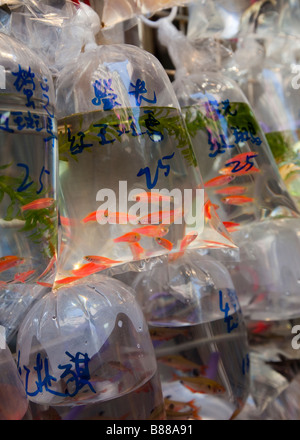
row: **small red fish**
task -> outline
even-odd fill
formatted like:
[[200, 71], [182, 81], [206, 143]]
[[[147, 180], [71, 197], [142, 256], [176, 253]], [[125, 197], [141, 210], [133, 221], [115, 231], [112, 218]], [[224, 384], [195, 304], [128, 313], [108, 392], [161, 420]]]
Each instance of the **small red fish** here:
[[236, 231], [236, 227], [240, 226], [240, 224], [238, 223], [228, 221], [224, 221], [223, 224], [229, 232], [233, 232]]
[[49, 273], [52, 268], [53, 268], [56, 261], [56, 255], [53, 255], [48, 265], [41, 275], [40, 274], [38, 278], [37, 278], [38, 280], [42, 278], [48, 273]]
[[96, 222], [97, 220], [97, 211], [93, 211], [81, 220], [82, 223], [92, 222]]
[[50, 287], [50, 288], [54, 285], [50, 283], [37, 281], [36, 283], [39, 285], [43, 286], [44, 287], [49, 287]]
[[15, 274], [14, 278], [14, 282], [18, 282], [25, 283], [25, 282], [30, 276], [31, 275], [37, 271], [35, 270], [28, 270], [30, 271]]
[[129, 222], [136, 222], [137, 220], [136, 216], [130, 215], [128, 213], [116, 212], [105, 212], [107, 213], [103, 214], [103, 217], [107, 219], [107, 223], [112, 224], [125, 224]]
[[198, 234], [197, 232], [190, 232], [182, 239], [180, 247], [180, 251], [182, 251], [186, 249], [189, 245], [192, 242], [197, 238]]
[[167, 249], [168, 250], [172, 250], [173, 246], [173, 244], [168, 240], [162, 237], [155, 237], [155, 241], [160, 245]]
[[208, 240], [202, 240], [202, 242], [204, 242], [207, 247], [217, 247], [215, 246], [220, 247], [220, 246], [223, 247], [227, 247], [236, 248], [236, 246], [222, 243], [220, 242]]
[[70, 277], [66, 277], [55, 281], [56, 284], [69, 284], [82, 278], [83, 277], [76, 277], [68, 276]]
[[204, 185], [205, 189], [207, 187], [211, 187], [227, 185], [229, 183], [235, 178], [233, 175], [227, 175], [225, 176], [218, 176], [206, 182]]
[[42, 198], [33, 201], [27, 204], [22, 206], [21, 209], [23, 212], [29, 210], [36, 210], [48, 208], [53, 205], [54, 201], [54, 199], [52, 198]]
[[[246, 167], [239, 170], [241, 171], [238, 171], [232, 172], [235, 166], [236, 165], [232, 165], [231, 167], [228, 166], [223, 168], [219, 170], [219, 173], [223, 175], [232, 175], [236, 176], [249, 175], [251, 174], [260, 172], [260, 169], [256, 168], [258, 167], [252, 166], [251, 168], [244, 166]], [[241, 166], [246, 165], [246, 163], [241, 163]]]
[[222, 202], [228, 205], [241, 205], [247, 203], [251, 203], [255, 200], [251, 197], [249, 197], [241, 195], [237, 195], [235, 196], [230, 196], [223, 198], [222, 197]]
[[96, 264], [92, 262], [91, 262], [81, 266], [80, 268], [72, 270], [72, 274], [76, 276], [83, 277], [90, 275], [102, 270], [107, 269], [107, 265], [104, 265]]
[[123, 242], [134, 243], [140, 241], [141, 237], [139, 233], [132, 231], [114, 239], [113, 241], [116, 243]]
[[89, 255], [90, 256], [85, 256], [84, 259], [95, 264], [100, 265], [105, 265], [110, 266], [114, 264], [122, 263], [122, 261], [110, 259], [105, 257]]
[[215, 191], [216, 194], [227, 195], [240, 195], [242, 194], [246, 191], [246, 187], [242, 186], [227, 186], [229, 187], [219, 189]]
[[24, 258], [13, 256], [8, 255], [0, 258], [0, 272], [2, 272], [17, 266], [24, 263]]
[[173, 200], [173, 196], [163, 195], [157, 192], [148, 192], [144, 191], [144, 192], [138, 194], [134, 196], [134, 199], [138, 201], [146, 202], [151, 203], [159, 201], [169, 201]]
[[139, 259], [143, 256], [145, 252], [144, 248], [140, 245], [141, 244], [137, 242], [135, 243], [129, 243], [130, 248], [134, 259], [138, 260]]
[[211, 209], [214, 208], [215, 210], [219, 208], [219, 205], [215, 204], [214, 204], [209, 200], [207, 200], [204, 205], [204, 214], [205, 218], [210, 220], [212, 217], [211, 213]]
[[265, 332], [271, 328], [273, 324], [269, 322], [259, 321], [258, 322], [250, 325], [248, 325], [248, 328], [251, 333], [256, 334], [264, 333]]
[[251, 159], [259, 155], [258, 154], [257, 152], [253, 152], [249, 151], [247, 152], [241, 153], [237, 155], [232, 158], [228, 159], [225, 163], [225, 165], [234, 161], [244, 163], [248, 158]]
[[170, 230], [166, 227], [159, 225], [149, 225], [147, 226], [142, 227], [134, 229], [133, 229], [132, 233], [136, 233], [150, 237], [162, 237], [168, 233], [169, 231]]
[[140, 224], [148, 225], [149, 224], [170, 224], [174, 223], [175, 219], [178, 218], [182, 217], [182, 211], [183, 210], [179, 209], [177, 210], [163, 211], [159, 211], [152, 213], [149, 214], [140, 218], [139, 221]]

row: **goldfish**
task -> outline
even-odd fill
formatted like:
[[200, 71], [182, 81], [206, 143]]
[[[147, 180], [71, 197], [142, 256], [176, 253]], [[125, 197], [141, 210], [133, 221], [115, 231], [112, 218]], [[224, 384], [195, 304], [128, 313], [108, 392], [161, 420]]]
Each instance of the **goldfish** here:
[[114, 239], [113, 241], [116, 243], [123, 242], [134, 243], [140, 241], [141, 237], [139, 233], [136, 231], [132, 231]]
[[229, 205], [241, 205], [246, 203], [250, 203], [254, 201], [255, 200], [251, 197], [249, 197], [241, 195], [237, 195], [233, 196], [229, 196], [224, 198], [222, 198], [222, 202]]
[[[234, 163], [231, 167], [227, 166], [219, 170], [219, 173], [223, 175], [228, 175], [232, 174], [235, 176], [249, 175], [251, 174], [260, 172], [260, 169], [256, 168], [258, 167], [253, 166], [250, 168], [245, 166], [245, 168], [243, 168], [238, 171], [233, 172], [233, 170], [235, 166], [235, 164]], [[243, 163], [240, 165], [247, 165], [249, 164]]]
[[84, 277], [92, 274], [102, 270], [107, 269], [107, 265], [103, 264], [102, 265], [94, 263], [95, 262], [91, 262], [81, 266], [80, 268], [76, 269], [74, 269], [71, 271], [73, 275], [81, 277]]
[[180, 246], [180, 251], [182, 251], [186, 249], [189, 245], [192, 242], [197, 238], [198, 234], [199, 233], [192, 231], [194, 232], [190, 232], [187, 234], [185, 236], [182, 240]]
[[138, 201], [151, 203], [159, 201], [169, 201], [173, 200], [173, 196], [163, 195], [157, 192], [144, 192], [146, 191], [143, 192], [138, 194], [134, 196], [134, 200]]
[[181, 217], [182, 217], [182, 211], [183, 210], [179, 209], [178, 210], [162, 211], [162, 210], [152, 213], [147, 214], [149, 215], [144, 216], [139, 219], [139, 223], [147, 225], [148, 224], [159, 224], [161, 223], [166, 224], [170, 224], [174, 223], [175, 219]]
[[93, 211], [81, 220], [82, 223], [92, 222], [97, 221], [97, 211]]
[[205, 372], [206, 367], [202, 365], [199, 365], [179, 355], [170, 355], [166, 356], [160, 357], [159, 356], [158, 361], [164, 364], [177, 370], [183, 371], [186, 372], [191, 371], [197, 375], [204, 374]]
[[259, 155], [255, 152], [249, 152], [249, 151], [247, 152], [241, 153], [226, 161], [225, 164], [225, 165], [229, 164], [234, 161], [237, 162], [242, 162], [244, 163], [248, 158], [251, 159]]
[[39, 280], [43, 277], [48, 273], [49, 273], [51, 269], [52, 269], [56, 261], [56, 255], [53, 255], [49, 263], [46, 268], [43, 272], [37, 279]]
[[214, 204], [209, 200], [207, 200], [204, 205], [204, 215], [206, 219], [210, 219], [212, 218], [211, 211], [212, 208], [217, 209], [219, 208], [219, 205], [215, 204]]
[[132, 233], [136, 233], [150, 237], [162, 237], [168, 233], [169, 231], [169, 229], [167, 227], [159, 225], [147, 225], [149, 226], [145, 226], [138, 228], [132, 230]]
[[242, 194], [246, 191], [246, 187], [244, 186], [228, 186], [228, 187], [215, 190], [216, 195], [217, 194], [226, 195], [238, 195]]
[[100, 265], [105, 265], [109, 266], [113, 264], [122, 263], [122, 261], [110, 259], [105, 257], [100, 256], [88, 255], [90, 256], [85, 256], [84, 259], [95, 264]]
[[172, 250], [173, 246], [173, 244], [168, 240], [161, 237], [156, 237], [155, 240], [158, 244], [169, 250]]
[[134, 259], [140, 259], [143, 254], [144, 256], [145, 251], [143, 247], [139, 244], [141, 243], [135, 242], [137, 243], [129, 243], [130, 248]]
[[41, 209], [48, 208], [54, 203], [54, 199], [52, 198], [42, 198], [33, 201], [27, 204], [22, 206], [21, 209], [23, 212], [29, 210], [37, 210]]
[[76, 277], [68, 276], [70, 277], [66, 277], [55, 281], [56, 284], [68, 284], [76, 281], [82, 278], [83, 277]]
[[194, 399], [190, 401], [187, 402], [177, 401], [169, 399], [169, 397], [165, 397], [164, 399], [164, 403], [166, 411], [171, 410], [175, 411], [179, 411], [187, 407], [189, 407], [193, 409], [198, 409], [196, 405], [195, 407], [195, 401]]
[[18, 282], [25, 283], [25, 282], [30, 276], [36, 272], [36, 270], [28, 270], [30, 271], [15, 274], [14, 278], [14, 282]]
[[226, 185], [232, 181], [235, 177], [236, 176], [230, 175], [226, 175], [224, 176], [218, 176], [213, 178], [205, 183], [204, 186], [205, 188], [210, 187], [212, 187]]
[[135, 222], [137, 221], [137, 217], [133, 215], [127, 214], [129, 213], [115, 212], [109, 212], [103, 215], [105, 216], [103, 217], [107, 218], [107, 223], [112, 224], [125, 224], [128, 222]]
[[236, 227], [240, 226], [240, 223], [232, 222], [228, 221], [224, 221], [223, 224], [229, 232], [233, 232], [236, 231]]
[[181, 385], [182, 384], [191, 391], [195, 393], [197, 392], [211, 394], [223, 394], [226, 390], [222, 385], [215, 381], [202, 376], [194, 377], [180, 376], [174, 375], [174, 378], [180, 381]]
[[9, 256], [0, 257], [0, 272], [2, 272], [17, 266], [24, 263], [25, 259], [20, 257], [7, 255]]
[[44, 287], [50, 287], [50, 289], [53, 285], [50, 283], [37, 281], [36, 283], [39, 285], [43, 286]]

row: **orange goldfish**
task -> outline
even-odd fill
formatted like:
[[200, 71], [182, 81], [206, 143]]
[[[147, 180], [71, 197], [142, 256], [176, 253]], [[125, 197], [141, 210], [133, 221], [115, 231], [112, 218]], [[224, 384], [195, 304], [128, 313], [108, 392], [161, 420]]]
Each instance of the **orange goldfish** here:
[[36, 283], [39, 285], [43, 286], [44, 287], [49, 287], [50, 287], [50, 288], [54, 285], [50, 283], [37, 281]]
[[162, 237], [168, 233], [169, 231], [170, 230], [166, 227], [159, 225], [149, 225], [147, 226], [146, 226], [138, 228], [132, 230], [133, 233], [136, 233], [150, 237]]
[[238, 195], [242, 194], [246, 191], [246, 187], [242, 186], [227, 186], [229, 187], [219, 189], [214, 191], [216, 194], [227, 195]]
[[[231, 175], [233, 174], [235, 176], [249, 175], [251, 174], [260, 172], [260, 169], [256, 168], [258, 167], [253, 166], [249, 169], [244, 168], [239, 171], [232, 173], [232, 171], [235, 165], [231, 165], [233, 166], [227, 166], [219, 170], [219, 173], [223, 175]], [[240, 164], [243, 165], [244, 165], [244, 163]], [[246, 163], [245, 164], [246, 166]]]
[[170, 224], [174, 223], [175, 219], [181, 217], [182, 217], [182, 211], [183, 210], [179, 209], [178, 210], [162, 211], [158, 211], [153, 213], [149, 213], [149, 214], [140, 218], [139, 221], [140, 224], [159, 224], [161, 223], [166, 224]]
[[113, 241], [116, 243], [123, 242], [134, 243], [140, 241], [141, 237], [139, 233], [136, 231], [132, 231], [114, 239]]
[[240, 226], [240, 223], [237, 223], [228, 221], [224, 221], [223, 224], [229, 232], [233, 232], [236, 231], [236, 227]]
[[215, 210], [219, 208], [219, 205], [215, 204], [214, 204], [209, 200], [207, 200], [204, 205], [204, 214], [205, 218], [210, 220], [212, 217], [211, 213], [211, 209], [214, 208]]
[[170, 410], [173, 411], [179, 411], [187, 407], [189, 407], [193, 409], [198, 409], [196, 405], [195, 406], [195, 401], [194, 399], [190, 401], [187, 402], [177, 401], [168, 398], [167, 396], [165, 399], [164, 397], [164, 403], [166, 411]]
[[[98, 221], [97, 220], [97, 211], [94, 211], [92, 212], [82, 219], [81, 222], [85, 223], [93, 221], [92, 222]], [[103, 212], [105, 212], [104, 210]]]
[[248, 158], [251, 159], [259, 155], [257, 154], [259, 153], [253, 152], [248, 151], [248, 152], [241, 153], [226, 161], [224, 165], [229, 164], [234, 161], [244, 163]]
[[196, 363], [189, 360], [182, 356], [178, 355], [166, 355], [168, 356], [163, 356], [158, 358], [158, 362], [160, 362], [166, 365], [181, 371], [187, 372], [189, 371], [194, 373], [198, 373], [196, 375], [206, 374], [205, 373], [206, 367], [203, 365], [199, 365]]
[[250, 203], [254, 201], [255, 200], [251, 197], [249, 197], [241, 195], [239, 195], [234, 196], [230, 196], [223, 198], [222, 197], [222, 202], [229, 205], [241, 205], [246, 203]]
[[35, 270], [28, 270], [30, 271], [15, 274], [14, 278], [14, 282], [18, 282], [25, 283], [25, 282], [30, 276], [31, 275], [37, 271]]
[[7, 255], [9, 256], [0, 257], [0, 272], [2, 272], [17, 266], [24, 263], [25, 259], [20, 257]]
[[162, 237], [155, 237], [155, 241], [160, 245], [169, 250], [172, 250], [173, 246], [173, 245], [169, 240], [165, 239]]
[[157, 192], [151, 192], [153, 191], [149, 192], [143, 192], [136, 195], [134, 197], [135, 200], [145, 202], [151, 203], [159, 201], [169, 201], [173, 200], [173, 196], [163, 195]]
[[90, 262], [81, 266], [80, 268], [72, 270], [72, 274], [76, 276], [83, 277], [90, 275], [102, 270], [107, 269], [107, 265], [105, 265], [95, 264], [94, 262]]
[[197, 232], [188, 232], [190, 233], [186, 234], [184, 238], [182, 239], [180, 247], [180, 251], [182, 251], [186, 249], [192, 241], [193, 241], [197, 238], [198, 234]]
[[215, 394], [220, 394], [225, 393], [225, 389], [222, 385], [215, 381], [211, 379], [204, 377], [200, 376], [196, 377], [180, 376], [174, 375], [174, 378], [180, 381], [181, 385], [182, 384], [191, 391], [195, 393], [200, 392], [200, 393]]
[[136, 216], [130, 215], [128, 213], [116, 212], [108, 212], [103, 215], [106, 219], [107, 217], [107, 222], [110, 224], [125, 224], [128, 222], [134, 222], [137, 220]]
[[130, 248], [134, 259], [140, 259], [145, 252], [144, 248], [140, 245], [141, 244], [137, 242], [135, 243], [129, 243]]
[[21, 209], [23, 212], [29, 210], [37, 210], [41, 209], [48, 208], [53, 204], [55, 200], [52, 198], [42, 198], [33, 201], [27, 204], [22, 206]]
[[207, 187], [212, 187], [226, 185], [232, 181], [235, 177], [236, 176], [230, 175], [227, 175], [223, 176], [218, 176], [206, 182], [204, 185], [205, 189]]
[[83, 277], [76, 277], [68, 276], [70, 277], [66, 277], [55, 281], [56, 284], [68, 284], [78, 280], [82, 278]]
[[84, 259], [95, 264], [100, 265], [105, 265], [109, 266], [113, 264], [122, 263], [122, 261], [110, 259], [105, 257], [89, 255], [90, 256], [85, 256]]

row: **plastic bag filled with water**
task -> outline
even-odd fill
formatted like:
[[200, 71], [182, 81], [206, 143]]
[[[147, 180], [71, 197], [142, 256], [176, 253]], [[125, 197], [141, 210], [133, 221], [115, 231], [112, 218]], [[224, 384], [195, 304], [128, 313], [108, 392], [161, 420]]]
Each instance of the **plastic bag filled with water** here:
[[67, 420], [92, 419], [119, 420], [156, 419], [165, 418], [164, 408], [156, 361], [147, 325], [131, 290], [117, 280], [99, 276], [90, 284], [80, 284], [61, 288], [46, 295], [34, 305], [23, 321], [18, 332], [17, 347], [18, 366], [34, 419], [54, 418]]
[[[99, 46], [91, 44], [81, 56], [63, 69], [57, 81], [57, 107], [59, 123], [59, 155], [60, 209], [62, 229], [62, 245], [57, 282], [62, 284], [107, 268], [181, 250], [187, 247], [204, 247], [206, 240], [216, 242], [219, 247], [235, 246], [210, 204], [204, 191], [198, 166], [176, 97], [166, 73], [156, 58], [142, 49], [128, 45], [115, 45]], [[211, 224], [204, 223], [203, 212], [209, 205]]]
[[0, 95], [1, 115], [0, 196], [0, 230], [1, 234], [0, 253], [0, 284], [43, 282], [51, 278], [55, 265], [57, 241], [57, 212], [56, 201], [57, 179], [57, 127], [54, 112], [54, 89], [50, 72], [40, 59], [20, 42], [7, 35], [0, 33]]
[[242, 408], [248, 396], [250, 364], [246, 329], [235, 290], [228, 270], [218, 261], [207, 256], [203, 257], [196, 251], [187, 251], [182, 255], [168, 259], [164, 264], [154, 265], [150, 271], [130, 275], [130, 282], [136, 293], [137, 300], [141, 306], [148, 324], [159, 367], [167, 418], [178, 420], [204, 420], [208, 419], [219, 420], [233, 418]]
[[0, 325], [0, 370], [1, 374], [0, 387], [0, 420], [20, 420], [31, 419], [29, 409], [28, 411], [29, 401], [26, 395], [25, 389], [19, 375], [16, 363], [6, 342], [6, 328]]

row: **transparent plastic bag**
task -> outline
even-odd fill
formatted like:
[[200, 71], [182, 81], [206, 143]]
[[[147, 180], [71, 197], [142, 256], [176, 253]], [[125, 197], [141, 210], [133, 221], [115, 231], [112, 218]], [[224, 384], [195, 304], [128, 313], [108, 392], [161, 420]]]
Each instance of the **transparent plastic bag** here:
[[0, 420], [23, 420], [31, 417], [28, 411], [28, 406], [29, 402], [27, 398], [25, 390], [20, 378], [17, 367], [10, 350], [6, 343], [6, 328], [0, 325], [0, 375], [1, 379], [0, 384]]
[[[62, 229], [62, 252], [60, 256], [57, 283], [61, 284], [98, 271], [128, 263], [184, 250], [188, 245], [192, 248], [205, 247], [214, 244], [216, 248], [236, 248], [215, 212], [203, 190], [200, 173], [189, 138], [180, 112], [178, 103], [167, 75], [156, 58], [139, 48], [128, 45], [95, 46], [82, 54], [76, 61], [66, 66], [57, 80], [57, 104], [59, 124], [60, 190], [60, 209]], [[204, 210], [208, 211], [209, 222], [205, 223], [203, 217]]]
[[54, 111], [55, 100], [53, 83], [49, 69], [34, 53], [17, 40], [0, 32], [0, 56], [1, 88], [0, 92], [1, 112], [0, 201], [0, 229], [1, 233], [0, 256], [0, 285], [7, 287], [11, 284], [20, 283], [49, 282], [55, 269], [57, 242], [57, 210], [56, 201], [58, 156], [57, 141], [57, 126]]
[[90, 419], [99, 416], [107, 419], [141, 419], [164, 417], [164, 410], [159, 379], [156, 373], [157, 366], [147, 325], [131, 290], [117, 280], [98, 276], [91, 285], [84, 284], [60, 289], [45, 296], [34, 305], [21, 324], [18, 334], [17, 345], [18, 365], [27, 395], [31, 403], [33, 413], [46, 417], [52, 410], [60, 419]]
[[[148, 271], [137, 274], [126, 275], [136, 293], [137, 300], [141, 306], [148, 324], [158, 363], [166, 410], [168, 420], [185, 413], [187, 419], [212, 419], [217, 420], [234, 418], [242, 408], [247, 398], [249, 390], [249, 376], [250, 364], [248, 352], [247, 332], [234, 287], [228, 270], [218, 261], [207, 256], [203, 257], [196, 251], [186, 251], [183, 255], [175, 260], [170, 259], [163, 264], [158, 265]], [[177, 402], [177, 410], [172, 407], [172, 403]]]

